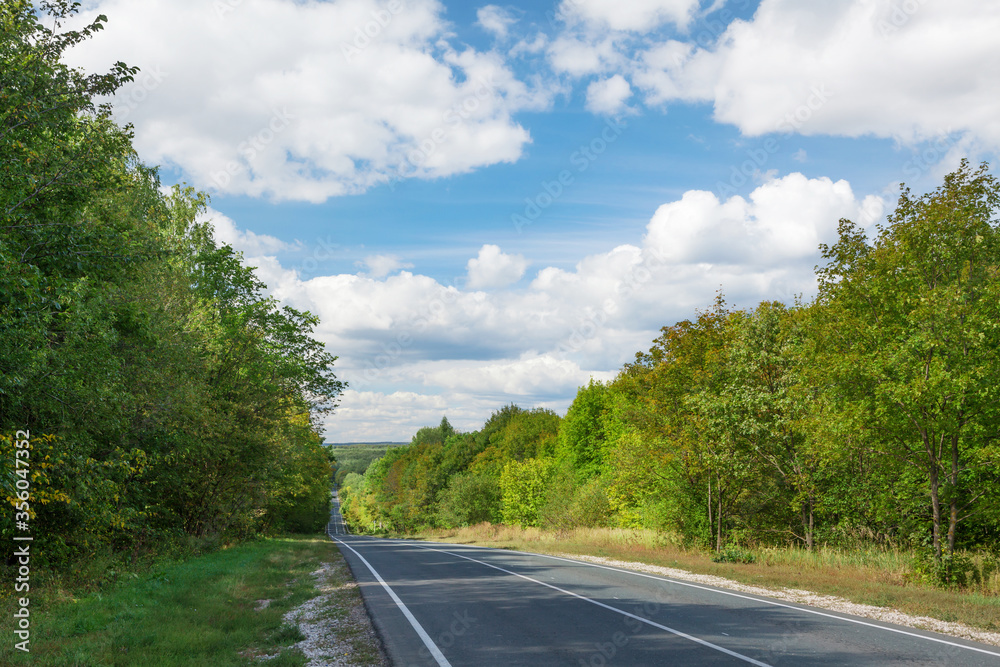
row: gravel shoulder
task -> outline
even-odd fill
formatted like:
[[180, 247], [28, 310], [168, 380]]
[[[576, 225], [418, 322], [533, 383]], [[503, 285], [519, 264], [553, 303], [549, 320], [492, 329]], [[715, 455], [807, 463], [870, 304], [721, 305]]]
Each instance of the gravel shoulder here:
[[304, 637], [292, 647], [299, 650], [308, 658], [307, 667], [390, 667], [389, 662], [365, 608], [358, 586], [344, 560], [341, 556], [334, 562], [324, 562], [312, 575], [316, 581], [316, 587], [320, 594], [286, 613], [284, 617], [285, 622], [298, 628]]

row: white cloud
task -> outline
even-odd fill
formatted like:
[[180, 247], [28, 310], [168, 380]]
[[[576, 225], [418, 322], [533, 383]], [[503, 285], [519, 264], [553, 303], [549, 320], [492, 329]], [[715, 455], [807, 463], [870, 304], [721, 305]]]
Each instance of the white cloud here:
[[360, 264], [366, 267], [368, 275], [374, 278], [382, 278], [398, 270], [408, 268], [413, 268], [413, 264], [402, 262], [398, 256], [378, 254], [366, 257]]
[[609, 115], [619, 114], [627, 107], [626, 102], [632, 95], [631, 86], [620, 73], [608, 78], [592, 82], [588, 87], [586, 106], [593, 113]]
[[510, 10], [494, 5], [487, 5], [477, 10], [477, 23], [485, 30], [489, 32], [498, 38], [502, 39], [507, 36], [509, 27], [517, 23], [518, 19]]
[[507, 359], [495, 362], [440, 362], [428, 364], [425, 380], [429, 385], [446, 388], [480, 396], [496, 395], [499, 399], [515, 397], [533, 397], [543, 395], [574, 393], [579, 386], [586, 384], [591, 377], [601, 380], [608, 380], [614, 378], [615, 372], [601, 372], [585, 371], [574, 361], [558, 358], [551, 354], [540, 354], [529, 352], [516, 359]]
[[699, 6], [699, 0], [629, 0], [625, 2], [618, 0], [563, 0], [559, 8], [559, 14], [569, 23], [581, 23], [593, 28], [644, 33], [654, 30], [667, 23], [672, 23], [682, 27], [686, 26]]
[[135, 123], [137, 148], [144, 160], [181, 168], [195, 186], [227, 193], [316, 202], [401, 177], [431, 178], [466, 172], [492, 164], [517, 161], [531, 136], [510, 115], [519, 110], [545, 108], [554, 93], [544, 84], [529, 88], [512, 74], [498, 55], [452, 47], [441, 4], [435, 0], [410, 0], [400, 5], [371, 0], [344, 0], [336, 2], [290, 2], [281, 0], [229, 3], [194, 0], [99, 0], [82, 20], [103, 13], [110, 17], [107, 29], [72, 52], [72, 63], [91, 71], [105, 71], [114, 61], [124, 60], [144, 70], [117, 98], [119, 120]]
[[625, 66], [626, 58], [616, 49], [614, 40], [610, 37], [595, 39], [588, 37], [571, 36], [561, 35], [548, 46], [547, 53], [550, 65], [556, 72], [568, 74], [575, 77], [602, 72]]
[[858, 0], [819, 4], [790, 0], [763, 0], [751, 21], [733, 21], [715, 48], [692, 50], [692, 46], [669, 43], [651, 48], [634, 59], [639, 70], [632, 81], [645, 90], [649, 104], [673, 100], [704, 100], [714, 102], [716, 119], [736, 126], [748, 136], [778, 131], [849, 136], [876, 135], [910, 143], [966, 132], [995, 148], [1000, 146], [1000, 56], [995, 37], [1000, 30], [1000, 4], [969, 0], [896, 2], [892, 0]]
[[200, 217], [200, 221], [210, 221], [214, 231], [213, 236], [217, 243], [231, 245], [235, 250], [243, 252], [245, 256], [250, 257], [273, 255], [278, 252], [298, 250], [302, 247], [300, 243], [287, 243], [273, 236], [257, 234], [249, 230], [240, 230], [232, 219], [213, 209], [209, 208]]
[[475, 289], [504, 287], [522, 279], [528, 264], [523, 256], [504, 254], [497, 245], [487, 244], [482, 246], [477, 257], [469, 260], [467, 264], [468, 278], [468, 288]]
[[764, 298], [791, 302], [796, 294], [811, 295], [815, 289], [814, 265], [821, 262], [817, 244], [835, 242], [838, 219], [848, 217], [868, 227], [881, 218], [885, 203], [876, 196], [858, 197], [848, 182], [793, 173], [761, 184], [746, 197], [735, 196], [721, 200], [712, 192], [692, 191], [656, 209], [641, 240], [582, 258], [573, 268], [543, 267], [526, 287], [480, 291], [481, 286], [510, 284], [524, 275], [527, 261], [517, 255], [507, 255], [497, 246], [485, 245], [470, 263], [470, 281], [462, 290], [405, 270], [385, 276], [344, 274], [305, 279], [269, 257], [258, 264], [275, 297], [320, 316], [318, 335], [339, 358], [338, 372], [353, 388], [330, 424], [334, 440], [408, 438], [419, 426], [436, 424], [444, 412], [465, 429], [477, 428], [498, 406], [510, 401], [565, 410], [579, 385], [592, 376], [607, 380], [637, 351], [648, 347], [658, 328], [691, 316], [697, 308], [707, 307], [720, 286], [737, 307], [752, 306]]
[[873, 196], [862, 200], [856, 198], [849, 183], [843, 180], [834, 182], [827, 178], [809, 179], [797, 172], [764, 184], [754, 190], [747, 200], [737, 195], [721, 202], [714, 193], [703, 191], [689, 191], [678, 201], [663, 205], [655, 213], [648, 227], [646, 246], [656, 249], [671, 261], [689, 264], [705, 263], [739, 265], [745, 267], [778, 267], [816, 256], [818, 244], [832, 240], [839, 218], [850, 218], [869, 224], [882, 216], [882, 201]]

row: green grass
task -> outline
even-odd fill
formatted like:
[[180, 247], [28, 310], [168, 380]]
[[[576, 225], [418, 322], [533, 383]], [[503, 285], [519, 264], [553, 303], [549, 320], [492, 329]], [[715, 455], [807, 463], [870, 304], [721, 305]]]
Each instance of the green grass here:
[[[294, 536], [255, 541], [166, 566], [141, 577], [130, 574], [108, 590], [92, 592], [76, 600], [64, 593], [46, 596], [44, 591], [32, 591], [30, 656], [13, 648], [13, 600], [5, 599], [0, 634], [7, 639], [0, 646], [0, 664], [57, 666], [138, 665], [145, 667], [184, 665], [217, 666], [261, 664], [253, 656], [281, 654], [265, 664], [274, 667], [306, 664], [305, 655], [288, 647], [303, 638], [297, 628], [283, 624], [282, 615], [318, 594], [311, 574], [323, 562], [338, 563], [343, 559], [333, 543], [320, 536]], [[268, 607], [257, 611], [257, 600], [272, 600]]]

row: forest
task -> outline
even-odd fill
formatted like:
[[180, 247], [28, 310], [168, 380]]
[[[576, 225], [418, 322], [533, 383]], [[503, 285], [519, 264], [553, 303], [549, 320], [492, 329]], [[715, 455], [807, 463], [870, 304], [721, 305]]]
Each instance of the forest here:
[[550, 410], [503, 406], [477, 432], [459, 433], [446, 421], [418, 430], [409, 446], [391, 450], [361, 474], [346, 474], [341, 493], [346, 519], [355, 531], [388, 530], [405, 533], [428, 527], [456, 527], [488, 522], [562, 530], [580, 526], [640, 527], [679, 535], [689, 544], [715, 550], [772, 543], [811, 549], [819, 545], [889, 545], [917, 550], [934, 582], [961, 583], [968, 572], [967, 550], [995, 550], [1000, 542], [1000, 263], [1000, 185], [984, 164], [977, 167], [965, 160], [936, 190], [918, 196], [902, 185], [896, 209], [871, 233], [849, 220], [840, 220], [837, 242], [819, 247], [824, 263], [816, 268], [818, 292], [810, 302], [764, 302], [747, 309], [730, 308], [722, 294], [691, 319], [663, 327], [648, 351], [637, 353], [610, 382], [581, 386], [564, 419]]
[[63, 64], [65, 50], [101, 31], [105, 16], [78, 31], [61, 29], [77, 8], [73, 2], [48, 2], [38, 14], [30, 1], [14, 0], [0, 5], [0, 420], [0, 490], [7, 510], [0, 515], [1, 539], [30, 535], [34, 565], [56, 569], [157, 555], [194, 539], [217, 544], [275, 531], [318, 531], [328, 521], [332, 460], [321, 439], [321, 419], [332, 410], [344, 386], [333, 373], [334, 358], [312, 335], [317, 318], [278, 303], [232, 247], [216, 243], [206, 214], [207, 196], [186, 187], [163, 188], [156, 171], [140, 162], [133, 146], [131, 128], [114, 123], [110, 105], [101, 102], [134, 78], [137, 70], [120, 62], [105, 74], [86, 74]]

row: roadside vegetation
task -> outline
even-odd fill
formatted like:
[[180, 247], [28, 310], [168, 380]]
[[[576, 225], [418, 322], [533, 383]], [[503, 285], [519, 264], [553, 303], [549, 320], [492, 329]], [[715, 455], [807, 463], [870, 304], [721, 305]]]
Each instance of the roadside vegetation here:
[[[328, 521], [331, 460], [321, 444], [320, 425], [344, 387], [333, 373], [334, 359], [312, 335], [319, 320], [309, 313], [280, 306], [232, 247], [215, 242], [205, 195], [184, 187], [162, 188], [155, 170], [137, 160], [130, 128], [117, 125], [104, 101], [138, 72], [120, 62], [106, 74], [85, 74], [61, 62], [67, 49], [100, 33], [105, 17], [75, 32], [62, 29], [80, 3], [12, 1], [0, 3], [0, 489], [0, 540], [11, 546], [13, 536], [31, 536], [31, 601], [36, 600], [37, 585], [49, 571], [92, 573], [82, 587], [98, 585], [144, 560], [183, 552], [188, 540], [215, 547], [265, 534], [318, 531]], [[15, 561], [9, 552], [0, 569], [5, 582], [13, 582]]]
[[[176, 562], [152, 565], [145, 571], [131, 573], [96, 591], [77, 597], [57, 579], [49, 579], [32, 598], [33, 640], [30, 655], [14, 649], [11, 641], [0, 644], [0, 664], [9, 665], [67, 666], [71, 665], [228, 666], [265, 664], [284, 667], [307, 664], [306, 655], [295, 644], [306, 638], [292, 617], [284, 617], [308, 600], [320, 594], [314, 574], [325, 562], [335, 567], [325, 585], [331, 592], [321, 612], [343, 637], [336, 657], [354, 665], [383, 665], [379, 647], [366, 632], [368, 620], [362, 611], [359, 618], [355, 610], [364, 606], [336, 545], [321, 535], [261, 539]], [[0, 633], [13, 637], [13, 617], [5, 612], [0, 620]]]
[[[503, 406], [475, 433], [457, 433], [447, 421], [417, 431], [408, 447], [391, 450], [364, 473], [345, 475], [341, 495], [346, 521], [356, 531], [384, 530], [404, 534], [430, 529], [459, 529], [485, 522], [526, 531], [541, 529], [556, 549], [568, 549], [573, 535], [631, 529], [670, 545], [668, 556], [715, 569], [712, 559], [760, 577], [769, 572], [785, 585], [854, 586], [845, 581], [857, 576], [856, 594], [898, 600], [900, 595], [943, 602], [937, 613], [959, 616], [960, 594], [1000, 596], [1000, 187], [985, 163], [977, 168], [964, 161], [935, 191], [917, 196], [904, 187], [887, 223], [872, 230], [842, 219], [836, 244], [821, 247], [824, 264], [817, 267], [818, 295], [809, 303], [764, 302], [750, 309], [731, 309], [722, 295], [692, 319], [665, 326], [648, 351], [637, 353], [613, 381], [582, 386], [564, 419], [549, 410]], [[969, 620], [981, 626], [996, 619], [995, 597]], [[641, 542], [612, 547], [624, 553], [647, 548]], [[952, 592], [901, 592], [942, 587]]]

